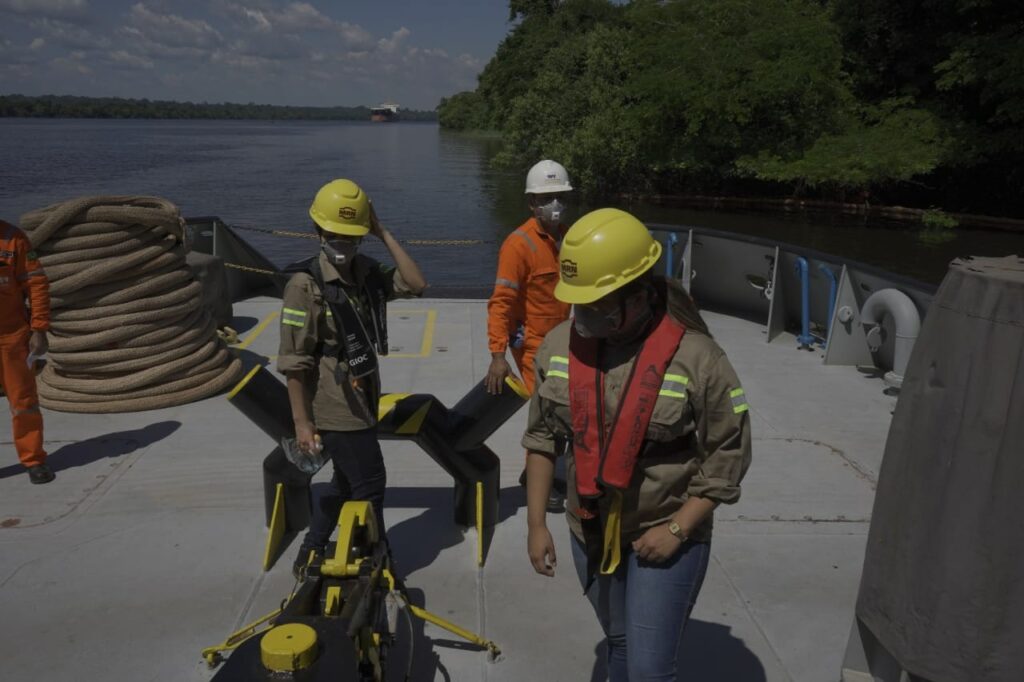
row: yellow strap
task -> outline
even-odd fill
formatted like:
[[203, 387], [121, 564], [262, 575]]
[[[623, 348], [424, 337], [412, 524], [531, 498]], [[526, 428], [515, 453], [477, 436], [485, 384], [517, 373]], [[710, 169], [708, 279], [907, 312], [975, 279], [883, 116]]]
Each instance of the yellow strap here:
[[617, 569], [621, 560], [621, 532], [622, 492], [615, 489], [612, 493], [612, 501], [605, 527], [604, 540], [604, 548], [600, 572], [603, 575], [612, 575]]

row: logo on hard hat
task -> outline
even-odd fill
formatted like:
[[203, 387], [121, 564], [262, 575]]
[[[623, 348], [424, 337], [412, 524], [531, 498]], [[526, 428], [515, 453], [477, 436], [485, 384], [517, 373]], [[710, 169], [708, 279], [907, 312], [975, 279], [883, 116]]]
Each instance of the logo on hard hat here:
[[576, 277], [578, 274], [578, 266], [576, 262], [567, 259], [561, 261], [561, 273], [563, 278], [570, 279]]
[[348, 206], [344, 206], [339, 208], [338, 212], [339, 218], [346, 220], [351, 220], [355, 218], [358, 212], [353, 208]]

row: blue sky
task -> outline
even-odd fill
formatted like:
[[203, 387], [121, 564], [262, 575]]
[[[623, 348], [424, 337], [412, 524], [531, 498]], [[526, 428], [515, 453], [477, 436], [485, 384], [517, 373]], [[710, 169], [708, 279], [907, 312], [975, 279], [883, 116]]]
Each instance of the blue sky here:
[[410, 108], [433, 109], [441, 97], [475, 87], [477, 76], [509, 29], [507, 0], [383, 0], [373, 1], [205, 0], [0, 0], [0, 93], [89, 95], [201, 101], [222, 101], [323, 106], [373, 104], [388, 100]]

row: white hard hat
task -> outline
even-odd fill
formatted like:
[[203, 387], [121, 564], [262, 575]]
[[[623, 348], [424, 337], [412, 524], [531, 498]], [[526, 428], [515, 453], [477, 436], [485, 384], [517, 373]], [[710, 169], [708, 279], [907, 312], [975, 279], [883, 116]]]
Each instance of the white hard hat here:
[[533, 166], [527, 174], [525, 194], [540, 194], [572, 191], [569, 177], [565, 168], [560, 164], [551, 160], [542, 160]]

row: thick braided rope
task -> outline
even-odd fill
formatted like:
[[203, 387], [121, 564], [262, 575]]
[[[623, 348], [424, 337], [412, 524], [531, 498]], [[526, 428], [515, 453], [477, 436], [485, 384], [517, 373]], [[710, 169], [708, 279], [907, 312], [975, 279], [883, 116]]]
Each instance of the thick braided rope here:
[[215, 323], [202, 305], [202, 290], [185, 261], [183, 224], [175, 205], [158, 197], [108, 196], [79, 198], [46, 207], [22, 216], [20, 223], [38, 252], [50, 283], [51, 301], [50, 362], [38, 378], [40, 401], [45, 407], [65, 411], [95, 413], [125, 412], [173, 406], [207, 397], [235, 383], [242, 367], [216, 335]]

